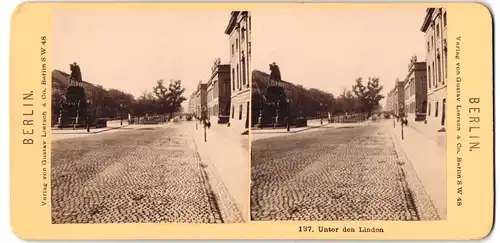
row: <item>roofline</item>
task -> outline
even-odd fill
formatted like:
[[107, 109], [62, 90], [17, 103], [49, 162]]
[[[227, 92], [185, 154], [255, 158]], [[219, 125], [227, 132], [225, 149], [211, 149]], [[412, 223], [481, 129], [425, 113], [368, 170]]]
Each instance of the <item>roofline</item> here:
[[225, 34], [230, 35], [232, 31], [232, 30], [236, 24], [237, 18], [240, 13], [240, 11], [232, 11], [231, 14], [231, 16], [228, 24], [224, 32]]
[[427, 30], [431, 22], [432, 18], [432, 14], [434, 13], [435, 9], [436, 8], [427, 8], [426, 13], [426, 15], [423, 23], [420, 29], [420, 31], [425, 33]]

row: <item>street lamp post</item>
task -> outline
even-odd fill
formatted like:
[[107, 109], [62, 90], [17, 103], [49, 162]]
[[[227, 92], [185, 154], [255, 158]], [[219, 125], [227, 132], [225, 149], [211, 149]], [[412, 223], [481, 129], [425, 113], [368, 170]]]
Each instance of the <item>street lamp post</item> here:
[[320, 115], [320, 124], [323, 125], [322, 113], [323, 109], [323, 105], [324, 104], [320, 103], [320, 113], [319, 111]]
[[404, 136], [403, 129], [405, 121], [404, 116], [405, 118], [404, 106], [402, 106], [401, 105], [399, 118], [401, 122], [401, 136], [402, 140], [404, 140]]
[[290, 129], [290, 101], [287, 97], [286, 102], [286, 108], [287, 112], [286, 117], [286, 122], [287, 130], [289, 133]]
[[86, 111], [86, 120], [87, 128], [87, 132], [90, 132], [90, 127], [89, 116], [90, 104], [90, 100], [85, 101], [87, 102]]
[[205, 120], [203, 121], [204, 127], [204, 141], [207, 142], [207, 136], [206, 131], [207, 123], [206, 118], [207, 120], [206, 108], [207, 110], [206, 106], [203, 106], [202, 109], [203, 114], [202, 115], [202, 120]]
[[120, 126], [124, 125], [123, 124], [123, 114], [122, 116], [123, 110], [123, 104], [120, 104]]
[[403, 134], [404, 121], [405, 120], [401, 119], [401, 137], [403, 141], [404, 139], [404, 132]]

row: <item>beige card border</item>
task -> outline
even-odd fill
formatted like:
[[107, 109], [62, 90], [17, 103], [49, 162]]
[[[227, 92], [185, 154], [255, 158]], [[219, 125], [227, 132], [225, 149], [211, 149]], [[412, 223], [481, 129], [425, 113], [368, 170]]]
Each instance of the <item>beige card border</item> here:
[[[475, 239], [485, 237], [492, 228], [493, 220], [493, 108], [493, 81], [492, 16], [487, 8], [477, 3], [303, 3], [210, 3], [25, 3], [18, 6], [12, 14], [10, 72], [11, 171], [11, 224], [16, 235], [24, 239], [227, 239]], [[50, 218], [50, 204], [41, 207], [43, 185], [42, 178], [42, 141], [39, 134], [42, 128], [42, 110], [47, 109], [50, 118], [50, 71], [46, 71], [47, 86], [42, 88], [41, 81], [40, 36], [47, 36], [47, 70], [51, 70], [51, 12], [63, 10], [115, 10], [119, 11], [134, 10], [211, 10], [230, 11], [235, 9], [286, 8], [377, 8], [446, 7], [449, 14], [448, 38], [451, 52], [448, 63], [449, 75], [448, 103], [447, 155], [448, 215], [447, 220], [414, 222], [365, 221], [359, 222], [347, 221], [325, 222], [251, 222], [243, 224], [208, 225], [166, 224], [120, 224], [52, 225]], [[463, 207], [456, 207], [456, 135], [455, 88], [455, 39], [458, 35], [462, 37], [460, 60], [461, 64], [462, 120], [463, 132], [468, 125], [466, 112], [471, 105], [467, 103], [466, 97], [481, 97], [481, 102], [475, 106], [481, 108], [481, 129], [473, 134], [480, 136], [481, 148], [475, 152], [463, 151]], [[299, 226], [310, 226], [315, 227], [320, 225], [334, 227], [382, 227], [385, 233], [306, 233], [297, 231]], [[36, 136], [34, 145], [23, 145], [23, 139], [29, 139], [29, 135], [23, 135], [23, 130], [29, 130], [30, 126], [23, 126], [24, 113], [29, 113], [32, 107], [35, 111], [34, 115]], [[31, 102], [23, 99], [23, 94], [34, 90], [34, 107], [22, 106]], [[45, 87], [47, 94], [47, 108], [42, 108], [42, 91]], [[50, 152], [47, 156], [47, 176], [50, 176]], [[50, 129], [48, 129], [47, 150], [50, 151]], [[47, 202], [50, 202], [50, 184], [49, 189]], [[468, 133], [461, 133], [461, 137], [467, 137]]]

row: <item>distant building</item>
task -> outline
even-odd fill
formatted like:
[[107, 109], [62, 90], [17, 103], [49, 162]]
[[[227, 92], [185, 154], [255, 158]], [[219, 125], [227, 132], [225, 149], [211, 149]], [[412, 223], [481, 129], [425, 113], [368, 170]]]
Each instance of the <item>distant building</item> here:
[[247, 11], [232, 11], [229, 22], [225, 30], [225, 34], [229, 35], [231, 79], [231, 100], [230, 123], [231, 127], [243, 132], [249, 128], [250, 100], [251, 99], [250, 88], [251, 78], [250, 80], [251, 50], [251, 14]]
[[226, 64], [222, 65], [216, 62], [212, 68], [212, 73], [210, 79], [207, 83], [207, 98], [208, 114], [209, 118], [215, 122], [222, 121], [223, 117], [229, 117], [231, 109], [231, 88], [230, 65]]
[[446, 111], [447, 77], [447, 60], [448, 56], [447, 51], [447, 11], [443, 8], [428, 8], [426, 11], [426, 15], [420, 30], [425, 33], [426, 44], [427, 76], [427, 84], [428, 90], [427, 94], [428, 98], [427, 117], [427, 123], [438, 128], [444, 128], [446, 124]]
[[404, 92], [405, 82], [403, 81], [399, 81], [399, 79], [396, 79], [394, 87], [390, 90], [387, 96], [388, 108], [390, 110], [393, 115], [400, 116], [402, 113], [404, 116], [405, 112], [405, 107], [404, 109], [405, 99]]
[[427, 105], [427, 93], [426, 70], [426, 62], [418, 62], [415, 55], [408, 66], [408, 73], [404, 81], [404, 93], [405, 113], [409, 120], [414, 121], [422, 121], [426, 119]]
[[205, 115], [207, 115], [207, 84], [200, 81], [195, 92], [195, 114], [197, 118], [202, 119], [206, 118]]
[[385, 110], [394, 114], [395, 110], [395, 100], [394, 89], [390, 89], [386, 97], [386, 103]]
[[188, 103], [189, 101], [188, 106], [188, 113], [193, 114], [195, 114], [196, 100], [196, 91], [192, 93], [189, 98]]

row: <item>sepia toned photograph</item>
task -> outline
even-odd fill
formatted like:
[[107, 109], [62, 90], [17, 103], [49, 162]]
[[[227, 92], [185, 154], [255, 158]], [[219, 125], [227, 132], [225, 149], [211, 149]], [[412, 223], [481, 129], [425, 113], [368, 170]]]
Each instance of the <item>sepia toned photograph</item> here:
[[51, 63], [52, 68], [51, 167], [51, 218], [53, 224], [154, 223], [200, 223], [204, 224], [243, 223], [249, 220], [249, 182], [250, 76], [251, 16], [249, 11], [59, 11], [52, 15]]
[[283, 9], [261, 9], [253, 11], [254, 39], [252, 70], [251, 166], [251, 221], [331, 221], [376, 220], [397, 221], [446, 220], [446, 141], [447, 43], [447, 11], [443, 8], [385, 8]]

